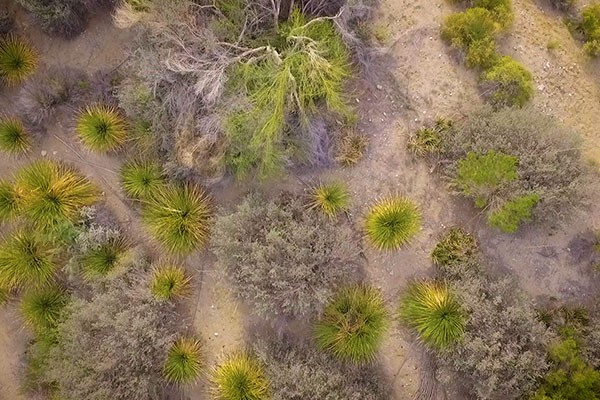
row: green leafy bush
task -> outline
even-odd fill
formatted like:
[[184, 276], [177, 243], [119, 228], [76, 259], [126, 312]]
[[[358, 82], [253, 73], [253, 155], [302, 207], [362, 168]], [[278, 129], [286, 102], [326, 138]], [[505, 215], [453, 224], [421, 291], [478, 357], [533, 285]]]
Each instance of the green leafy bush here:
[[584, 50], [588, 54], [594, 57], [600, 55], [600, 4], [593, 4], [583, 8], [582, 15], [582, 19], [577, 28], [582, 32], [585, 41]]
[[344, 289], [334, 297], [315, 326], [315, 333], [318, 346], [330, 352], [339, 358], [356, 364], [369, 362], [375, 359], [387, 327], [387, 314], [381, 294], [378, 290], [365, 286], [355, 286]]
[[246, 353], [231, 355], [213, 371], [211, 380], [213, 385], [212, 391], [215, 399], [220, 400], [266, 400], [270, 398], [269, 393], [269, 382], [264, 373], [262, 368], [257, 359]]
[[163, 371], [165, 378], [168, 382], [179, 384], [181, 385], [195, 382], [200, 377], [201, 369], [201, 344], [199, 340], [189, 337], [182, 337], [173, 343], [169, 350], [164, 364]]
[[13, 118], [0, 118], [0, 150], [4, 151], [11, 154], [18, 154], [27, 152], [31, 146], [30, 138], [23, 124], [19, 119]]
[[585, 362], [581, 355], [581, 350], [575, 338], [567, 337], [550, 346], [549, 357], [552, 363], [551, 369], [544, 377], [542, 385], [529, 400], [578, 400], [582, 399], [591, 400], [596, 400], [600, 399], [600, 373]]
[[522, 223], [531, 220], [532, 210], [541, 198], [536, 194], [531, 194], [514, 198], [508, 201], [498, 209], [489, 214], [488, 221], [490, 225], [508, 233], [512, 233], [516, 232]]
[[518, 158], [491, 150], [484, 154], [478, 154], [470, 151], [465, 158], [458, 161], [456, 184], [462, 193], [470, 197], [474, 198], [476, 207], [481, 208], [486, 206], [492, 193], [501, 185], [517, 179], [517, 168]]
[[0, 38], [0, 81], [9, 86], [13, 86], [18, 84], [25, 80], [28, 76], [32, 74], [36, 67], [37, 61], [37, 57], [33, 49], [25, 42], [21, 39], [15, 36], [10, 35], [4, 38]]
[[391, 250], [396, 249], [409, 242], [421, 228], [421, 216], [418, 207], [408, 199], [392, 197], [380, 201], [372, 207], [365, 217], [365, 230], [370, 241], [376, 248], [383, 250]]
[[21, 301], [20, 307], [21, 313], [26, 324], [34, 330], [34, 332], [42, 333], [46, 330], [56, 328], [64, 308], [68, 302], [68, 295], [60, 288], [53, 286], [29, 292]]
[[530, 72], [521, 64], [509, 56], [503, 56], [487, 70], [483, 72], [481, 77], [485, 91], [490, 93], [489, 98], [492, 104], [496, 107], [514, 106], [518, 107], [522, 107], [530, 100], [533, 95], [533, 78]]
[[512, 0], [473, 0], [472, 3], [473, 7], [479, 7], [484, 8], [490, 11], [495, 21], [503, 28], [507, 27], [513, 22], [514, 16], [512, 10]]
[[148, 202], [144, 204], [142, 211], [142, 218], [147, 227], [154, 237], [168, 250], [175, 253], [188, 253], [203, 245], [208, 239], [209, 218], [211, 213], [208, 199], [204, 192], [198, 187], [189, 184], [180, 186], [171, 185], [162, 186]]
[[359, 249], [352, 231], [345, 225], [335, 225], [325, 216], [315, 210], [307, 210], [304, 202], [299, 197], [286, 193], [273, 200], [269, 201], [255, 195], [247, 197], [232, 214], [218, 216], [212, 237], [213, 250], [217, 255], [219, 265], [231, 279], [237, 296], [252, 303], [257, 313], [267, 318], [275, 318], [279, 316], [296, 317], [314, 316], [320, 312], [325, 304], [341, 285], [349, 284], [358, 277]]
[[18, 231], [3, 242], [0, 246], [0, 286], [10, 289], [21, 289], [25, 288], [29, 289], [40, 288], [51, 282], [54, 278], [58, 267], [56, 250], [48, 243], [37, 237], [32, 232]]
[[410, 327], [416, 331], [420, 340], [425, 344], [435, 349], [442, 350], [451, 346], [462, 338], [465, 328], [465, 315], [459, 304], [446, 285], [433, 282], [418, 282], [410, 284], [400, 302], [399, 313], [401, 319]]
[[471, 235], [460, 228], [455, 227], [450, 229], [439, 241], [432, 252], [431, 256], [434, 263], [439, 266], [449, 266], [463, 264], [473, 261], [477, 257], [478, 251], [478, 246], [476, 240]]
[[[506, 109], [495, 112], [488, 107], [457, 123], [443, 135], [444, 151], [440, 156], [447, 167], [445, 171], [449, 178], [455, 182], [459, 163], [470, 153], [483, 154], [492, 153], [509, 155], [519, 160], [516, 169], [516, 179], [506, 180], [493, 190], [487, 191], [483, 197], [489, 205], [489, 212], [494, 212], [512, 199], [526, 196], [536, 193], [539, 197], [539, 201], [531, 211], [531, 221], [548, 221], [554, 223], [582, 204], [583, 200], [588, 196], [588, 188], [591, 177], [589, 168], [581, 157], [581, 145], [576, 133], [562, 126], [555, 120], [532, 109]], [[508, 167], [505, 172], [509, 176], [513, 176]], [[486, 175], [486, 171], [472, 173]], [[499, 157], [508, 161], [507, 157]]]
[[329, 184], [322, 184], [314, 188], [310, 194], [311, 200], [311, 208], [315, 208], [321, 211], [330, 218], [334, 218], [341, 212], [347, 210], [350, 196], [346, 187], [346, 186], [338, 182], [334, 182]]

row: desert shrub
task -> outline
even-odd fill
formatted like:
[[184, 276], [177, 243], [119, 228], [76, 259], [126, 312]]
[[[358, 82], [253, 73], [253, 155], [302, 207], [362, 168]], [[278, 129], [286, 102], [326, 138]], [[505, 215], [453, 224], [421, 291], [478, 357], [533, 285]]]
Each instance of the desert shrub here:
[[368, 238], [372, 245], [381, 250], [391, 250], [396, 249], [409, 242], [421, 228], [421, 216], [418, 207], [412, 202], [405, 198], [391, 197], [379, 201], [370, 209], [365, 218], [365, 230]]
[[213, 372], [211, 379], [213, 386], [212, 392], [215, 399], [220, 400], [265, 400], [270, 398], [269, 393], [269, 382], [265, 375], [262, 367], [255, 357], [246, 353], [241, 353], [228, 356]]
[[302, 200], [289, 194], [284, 194], [269, 202], [255, 195], [247, 197], [232, 214], [219, 216], [216, 221], [213, 236], [213, 250], [217, 255], [219, 263], [233, 282], [237, 296], [252, 303], [257, 313], [268, 318], [280, 316], [305, 317], [317, 314], [340, 285], [350, 283], [357, 275], [359, 249], [350, 229], [344, 225], [332, 225], [328, 218], [313, 210], [307, 210]]
[[340, 359], [357, 364], [373, 361], [381, 344], [387, 325], [387, 314], [381, 293], [374, 288], [365, 286], [354, 286], [342, 290], [335, 296], [325, 309], [321, 317], [315, 326], [315, 335], [318, 346], [330, 352]]
[[504, 28], [508, 26], [512, 23], [514, 18], [512, 10], [512, 0], [473, 0], [472, 3], [473, 7], [479, 7], [484, 8], [490, 11], [493, 18], [500, 26]]
[[444, 234], [433, 250], [431, 256], [434, 263], [439, 266], [449, 266], [468, 263], [476, 258], [478, 253], [478, 246], [474, 237], [460, 228], [454, 227]]
[[54, 329], [58, 323], [62, 312], [68, 302], [68, 296], [61, 288], [51, 286], [49, 287], [30, 292], [23, 297], [20, 304], [20, 310], [25, 323], [36, 332], [43, 334], [44, 330]]
[[155, 299], [163, 301], [186, 295], [188, 292], [191, 278], [187, 275], [182, 267], [171, 265], [164, 265], [158, 267], [153, 270], [150, 286], [150, 290]]
[[121, 169], [121, 183], [124, 190], [128, 195], [136, 199], [147, 200], [151, 198], [153, 194], [159, 192], [164, 182], [162, 169], [157, 162], [150, 160], [134, 160], [123, 165]]
[[103, 105], [95, 105], [87, 107], [80, 112], [77, 118], [77, 125], [76, 129], [80, 139], [90, 150], [101, 152], [111, 151], [116, 149], [122, 145], [126, 139], [128, 130], [126, 122], [115, 108]]
[[37, 62], [37, 57], [32, 47], [20, 38], [11, 35], [5, 38], [0, 38], [0, 81], [9, 86], [13, 86], [18, 84], [25, 80], [35, 70]]
[[508, 233], [513, 233], [517, 231], [521, 223], [531, 220], [532, 210], [541, 198], [535, 193], [534, 194], [526, 195], [514, 198], [508, 201], [500, 207], [500, 208], [489, 214], [488, 221], [490, 225]]
[[311, 200], [311, 207], [319, 210], [329, 217], [332, 218], [336, 217], [340, 212], [347, 210], [350, 196], [346, 187], [346, 186], [338, 182], [334, 182], [329, 184], [321, 184], [312, 189], [310, 196]]
[[493, 193], [502, 185], [517, 179], [517, 168], [518, 158], [491, 150], [484, 154], [479, 154], [472, 152], [467, 153], [466, 157], [458, 161], [456, 184], [461, 192], [465, 195], [474, 198], [475, 206], [479, 208], [485, 207]]
[[522, 107], [530, 100], [533, 95], [533, 78], [530, 72], [521, 64], [509, 56], [503, 56], [498, 61], [482, 74], [481, 78], [486, 92], [489, 92], [489, 98], [492, 104], [496, 107], [515, 106]]
[[410, 137], [407, 144], [408, 149], [414, 154], [418, 156], [435, 155], [442, 151], [443, 142], [441, 134], [451, 126], [452, 126], [452, 121], [441, 118], [436, 120], [434, 126], [430, 128], [422, 128], [416, 131], [415, 134]]
[[469, 263], [441, 266], [438, 270], [448, 283], [452, 292], [468, 317], [465, 324], [463, 338], [440, 356], [442, 379], [460, 387], [472, 397], [483, 400], [492, 399], [515, 399], [532, 392], [538, 386], [538, 381], [545, 373], [548, 367], [546, 356], [546, 345], [552, 337], [551, 332], [538, 319], [532, 303], [524, 298], [509, 278], [495, 279], [487, 276], [481, 263]]
[[305, 399], [336, 400], [342, 399], [349, 400], [382, 400], [392, 398], [391, 394], [379, 371], [371, 364], [364, 366], [342, 363], [327, 352], [320, 351], [309, 344], [296, 342], [285, 338], [268, 341], [263, 340], [254, 341], [253, 350], [264, 366], [266, 375], [270, 382], [271, 400]]
[[366, 136], [353, 130], [349, 130], [338, 140], [336, 156], [336, 161], [340, 164], [345, 167], [356, 165], [364, 155], [368, 145], [368, 140]]
[[586, 43], [584, 45], [584, 50], [588, 54], [594, 57], [600, 54], [600, 4], [593, 4], [583, 8], [581, 21], [578, 26], [578, 30], [581, 32]]
[[65, 308], [51, 341], [46, 346], [41, 375], [37, 377], [37, 383], [53, 388], [58, 398], [97, 400], [109, 398], [124, 400], [129, 399], [151, 400], [158, 397], [164, 383], [162, 379], [162, 364], [175, 337], [174, 307], [168, 303], [156, 303], [146, 290], [147, 281], [140, 273], [147, 267], [141, 259], [126, 273], [91, 287], [91, 291], [84, 296], [75, 296]]
[[18, 154], [27, 152], [31, 146], [31, 142], [30, 137], [23, 123], [19, 119], [12, 117], [0, 118], [0, 150], [4, 151], [10, 154]]
[[47, 160], [39, 160], [34, 162], [17, 172], [15, 185], [21, 204], [23, 213], [33, 225], [45, 232], [52, 232], [57, 230], [65, 223], [72, 223], [78, 217], [80, 209], [84, 206], [90, 205], [97, 199], [97, 192], [93, 185], [85, 178], [79, 175], [72, 169], [63, 164]]
[[10, 289], [35, 288], [39, 288], [44, 286], [51, 282], [54, 278], [58, 267], [58, 258], [55, 249], [48, 243], [42, 239], [38, 238], [33, 232], [19, 231], [14, 233], [0, 245], [0, 286]]
[[168, 250], [175, 253], [187, 253], [205, 244], [208, 239], [209, 218], [211, 213], [208, 199], [204, 192], [198, 187], [190, 184], [184, 185], [166, 185], [160, 188], [144, 206], [142, 210], [142, 218], [148, 229], [155, 238]]
[[446, 172], [452, 179], [456, 179], [458, 163], [471, 152], [478, 154], [486, 154], [491, 151], [508, 155], [518, 159], [517, 178], [504, 183], [491, 192], [487, 193], [488, 212], [493, 212], [510, 200], [535, 193], [539, 196], [539, 201], [531, 211], [532, 221], [550, 221], [555, 222], [581, 204], [586, 195], [585, 189], [589, 178], [588, 169], [581, 157], [580, 145], [576, 134], [558, 124], [555, 120], [530, 109], [508, 109], [495, 112], [489, 109], [483, 109], [457, 124], [444, 135], [445, 151], [442, 157], [447, 163]]
[[4, 11], [0, 11], [0, 35], [5, 35], [12, 31], [12, 30], [14, 26], [14, 19], [12, 14], [7, 10], [2, 10]]
[[183, 337], [176, 340], [171, 346], [168, 352], [164, 363], [163, 372], [165, 379], [169, 382], [179, 384], [187, 384], [192, 383], [199, 378], [201, 370], [201, 345], [199, 340], [189, 337]]
[[19, 212], [19, 196], [13, 185], [9, 183], [4, 181], [0, 181], [0, 222], [7, 221], [11, 220], [18, 216]]
[[436, 349], [446, 349], [460, 340], [464, 333], [465, 327], [465, 315], [457, 301], [446, 285], [433, 282], [417, 282], [409, 285], [400, 302], [399, 313], [401, 319], [410, 327], [416, 331], [419, 338], [426, 345]]
[[529, 400], [577, 400], [581, 399], [592, 400], [596, 400], [600, 399], [600, 371], [595, 370], [585, 362], [581, 355], [581, 349], [574, 337], [566, 337], [549, 347], [549, 357], [552, 364], [551, 368], [544, 377], [542, 385], [533, 395]]
[[575, 4], [575, 0], [548, 0], [549, 4], [556, 9], [562, 11], [571, 11], [573, 7]]
[[49, 119], [60, 109], [69, 109], [82, 99], [90, 85], [88, 77], [81, 71], [72, 68], [64, 67], [51, 67], [46, 71], [39, 73], [27, 80], [19, 93], [19, 108], [27, 121], [37, 126], [41, 126], [47, 123]]
[[98, 242], [88, 248], [79, 258], [80, 266], [83, 276], [87, 279], [93, 279], [106, 276], [113, 273], [121, 267], [127, 262], [128, 246], [127, 242], [121, 234], [112, 235], [102, 242]]

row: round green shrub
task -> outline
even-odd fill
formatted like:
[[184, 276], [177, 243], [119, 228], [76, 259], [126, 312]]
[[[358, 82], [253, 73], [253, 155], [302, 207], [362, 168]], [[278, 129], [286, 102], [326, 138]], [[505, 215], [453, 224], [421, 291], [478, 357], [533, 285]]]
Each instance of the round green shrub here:
[[365, 230], [368, 238], [375, 247], [382, 250], [391, 250], [396, 249], [407, 243], [421, 229], [421, 216], [417, 206], [409, 200], [405, 198], [392, 197], [379, 201], [367, 214], [365, 220]]
[[339, 358], [357, 364], [368, 362], [374, 360], [387, 328], [388, 317], [381, 294], [377, 289], [365, 286], [354, 286], [340, 291], [325, 309], [322, 316], [315, 326], [315, 333], [318, 346], [330, 352]]
[[520, 63], [509, 56], [503, 56], [490, 68], [482, 73], [481, 79], [485, 90], [490, 92], [489, 98], [492, 104], [496, 107], [522, 107], [530, 100], [533, 95], [533, 78], [530, 72]]

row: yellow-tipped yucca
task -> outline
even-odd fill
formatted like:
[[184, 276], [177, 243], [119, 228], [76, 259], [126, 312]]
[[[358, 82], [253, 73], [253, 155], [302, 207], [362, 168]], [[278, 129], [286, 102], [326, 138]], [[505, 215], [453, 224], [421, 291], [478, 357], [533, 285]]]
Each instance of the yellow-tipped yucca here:
[[13, 35], [11, 35], [3, 39], [0, 39], [0, 79], [6, 86], [14, 86], [19, 84], [25, 80], [35, 70], [37, 62], [37, 57], [32, 47], [23, 40]]
[[246, 353], [232, 354], [214, 370], [211, 377], [212, 387], [211, 391], [215, 400], [264, 400], [269, 399], [269, 382], [265, 375], [261, 366], [257, 360]]
[[347, 210], [350, 196], [346, 187], [346, 186], [338, 182], [327, 184], [322, 184], [314, 188], [311, 193], [311, 207], [319, 210], [329, 217], [334, 218], [341, 212]]
[[104, 105], [93, 105], [87, 107], [81, 111], [77, 119], [76, 129], [80, 139], [90, 150], [100, 152], [106, 152], [114, 150], [121, 146], [125, 142], [128, 130], [126, 121], [115, 107]]
[[27, 132], [21, 120], [13, 117], [0, 118], [0, 150], [4, 151], [10, 154], [15, 155], [27, 152], [31, 146], [31, 141]]
[[165, 265], [156, 268], [152, 273], [152, 277], [150, 289], [153, 296], [159, 300], [170, 300], [174, 298], [184, 296], [189, 293], [190, 287], [190, 282], [191, 278], [187, 275], [181, 266]]
[[396, 249], [407, 243], [421, 228], [421, 216], [418, 207], [412, 202], [406, 198], [392, 197], [379, 201], [368, 213], [365, 220], [365, 228], [367, 236], [373, 246], [382, 250], [391, 250]]
[[163, 369], [164, 378], [169, 382], [181, 385], [193, 383], [199, 378], [201, 371], [201, 345], [200, 341], [194, 338], [184, 337], [177, 340], [171, 347], [168, 352], [166, 360]]

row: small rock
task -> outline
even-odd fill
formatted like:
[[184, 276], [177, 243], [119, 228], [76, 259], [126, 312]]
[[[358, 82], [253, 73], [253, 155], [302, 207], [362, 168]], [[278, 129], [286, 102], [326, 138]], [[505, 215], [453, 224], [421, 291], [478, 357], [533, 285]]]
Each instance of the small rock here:
[[58, 152], [57, 151], [53, 151], [53, 155], [57, 155]]
[[355, 98], [356, 103], [360, 103], [360, 102], [359, 98]]
[[219, 336], [218, 332], [214, 332], [214, 336]]
[[44, 157], [47, 155], [47, 151], [43, 150], [41, 152], [41, 156]]
[[376, 84], [376, 88], [379, 90], [382, 90], [384, 88], [382, 86], [378, 84], [377, 86]]

